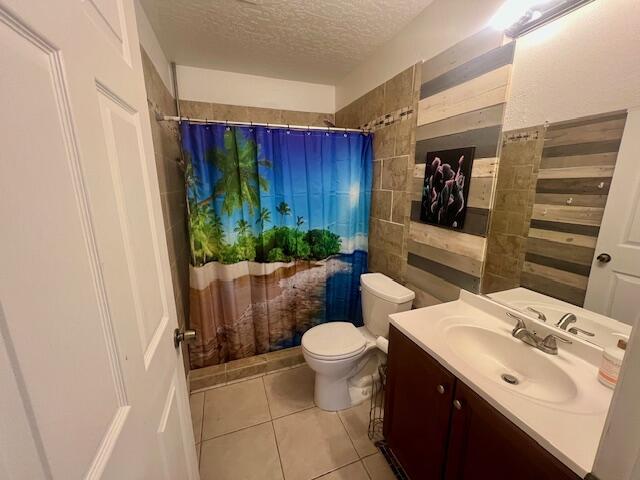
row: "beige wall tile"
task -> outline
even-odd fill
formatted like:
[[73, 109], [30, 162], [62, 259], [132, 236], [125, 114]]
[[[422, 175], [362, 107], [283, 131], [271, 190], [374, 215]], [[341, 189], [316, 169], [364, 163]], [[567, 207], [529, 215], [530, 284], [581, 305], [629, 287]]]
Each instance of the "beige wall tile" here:
[[248, 107], [242, 106], [222, 104], [213, 104], [209, 104], [211, 109], [211, 118], [216, 120], [235, 121], [258, 121], [251, 118], [250, 119]]
[[226, 382], [226, 365], [224, 364], [223, 364], [191, 370], [190, 377], [190, 390], [193, 391], [218, 385]]
[[279, 124], [283, 123], [282, 116], [282, 111], [277, 109], [264, 108], [252, 107], [246, 107], [246, 115], [244, 121], [252, 121], [258, 123], [272, 123]]
[[276, 370], [301, 364], [305, 362], [302, 352], [301, 347], [294, 347], [286, 349], [267, 353], [264, 356], [267, 362], [266, 371], [269, 372]]
[[387, 190], [373, 190], [371, 200], [371, 217], [381, 219], [390, 220], [391, 216], [392, 192]]
[[415, 148], [415, 132], [416, 128], [415, 121], [415, 115], [414, 117], [396, 122], [397, 127], [395, 149], [395, 156], [406, 155], [413, 156], [412, 154]]
[[373, 166], [373, 176], [372, 189], [375, 190], [379, 190], [381, 187], [381, 182], [382, 162], [380, 161], [375, 161], [375, 160], [372, 162]]
[[405, 223], [409, 220], [410, 206], [410, 194], [405, 192], [395, 191], [393, 193], [392, 212], [392, 216], [391, 221], [397, 223]]
[[363, 107], [362, 97], [361, 97], [340, 110], [335, 115], [335, 124], [340, 127], [357, 128], [363, 124], [364, 124], [362, 111]]
[[384, 84], [373, 89], [363, 96], [362, 105], [362, 114], [363, 118], [362, 123], [367, 123], [383, 115], [384, 113]]
[[374, 139], [373, 143], [374, 151], [374, 158], [377, 159], [389, 158], [395, 156], [395, 151], [396, 131], [399, 123], [395, 123], [388, 126], [378, 129], [374, 133]]
[[193, 118], [206, 119], [208, 118], [213, 119], [214, 117], [212, 106], [210, 103], [187, 100], [180, 100], [180, 112], [182, 116]]
[[266, 373], [267, 365], [267, 359], [263, 354], [227, 362], [226, 366], [226, 376], [228, 382], [255, 375]]
[[384, 113], [388, 113], [404, 107], [410, 106], [413, 102], [413, 85], [414, 67], [412, 66], [397, 75], [385, 83], [384, 107], [383, 109]]
[[407, 189], [407, 175], [408, 157], [404, 156], [382, 160], [382, 177], [381, 181], [382, 185], [382, 189], [390, 190], [403, 191]]
[[325, 119], [335, 124], [335, 115], [331, 114], [297, 111], [281, 110], [282, 118], [282, 123], [293, 125], [302, 125], [319, 126], [321, 127], [326, 126], [324, 122]]

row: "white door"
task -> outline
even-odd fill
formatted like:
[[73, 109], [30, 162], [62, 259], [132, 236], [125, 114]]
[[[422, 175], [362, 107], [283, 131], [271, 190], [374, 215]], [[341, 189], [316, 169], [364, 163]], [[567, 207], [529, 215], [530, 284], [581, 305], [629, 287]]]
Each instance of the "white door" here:
[[586, 308], [635, 326], [640, 318], [640, 240], [640, 109], [630, 110], [627, 118], [610, 190], [597, 243], [595, 256], [591, 270], [585, 302]]
[[0, 0], [0, 207], [0, 479], [78, 479], [198, 479], [198, 474], [181, 354], [171, 343], [176, 318], [149, 123], [133, 5], [131, 0]]

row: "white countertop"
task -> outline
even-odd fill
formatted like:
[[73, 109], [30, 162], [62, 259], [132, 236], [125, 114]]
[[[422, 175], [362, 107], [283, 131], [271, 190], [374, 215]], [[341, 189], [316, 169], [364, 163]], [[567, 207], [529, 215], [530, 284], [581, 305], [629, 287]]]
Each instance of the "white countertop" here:
[[[601, 351], [598, 347], [575, 339], [571, 345], [558, 342], [558, 356], [546, 354], [512, 337], [510, 332], [516, 322], [506, 316], [508, 309], [489, 300], [463, 291], [460, 300], [401, 313], [390, 315], [391, 323], [473, 390], [533, 438], [548, 451], [582, 478], [591, 471], [602, 433], [613, 391], [596, 380]], [[480, 370], [451, 345], [446, 332], [451, 331], [452, 326], [462, 325], [466, 328], [480, 328], [500, 333], [502, 343], [507, 338], [532, 351], [519, 350], [525, 354], [540, 355], [544, 357], [535, 359], [544, 362], [550, 361], [561, 368], [578, 386], [571, 398], [543, 401], [521, 394], [517, 386], [508, 385], [497, 376], [493, 378]], [[528, 327], [536, 330], [538, 334], [555, 333], [543, 325], [531, 324], [527, 321]], [[513, 349], [520, 349], [520, 345], [507, 345]]]

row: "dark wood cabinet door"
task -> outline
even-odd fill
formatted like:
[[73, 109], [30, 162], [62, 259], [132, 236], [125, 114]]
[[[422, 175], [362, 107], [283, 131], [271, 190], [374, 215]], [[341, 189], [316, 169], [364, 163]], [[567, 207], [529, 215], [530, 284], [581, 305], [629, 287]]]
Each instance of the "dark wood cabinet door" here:
[[408, 475], [413, 480], [441, 480], [444, 473], [453, 391], [456, 378], [412, 341], [392, 326], [390, 330], [384, 426], [385, 437], [391, 450]]
[[577, 480], [579, 477], [504, 416], [462, 382], [457, 380], [454, 400], [460, 402], [460, 409], [454, 408], [452, 412], [445, 480], [453, 480], [489, 479], [496, 480]]

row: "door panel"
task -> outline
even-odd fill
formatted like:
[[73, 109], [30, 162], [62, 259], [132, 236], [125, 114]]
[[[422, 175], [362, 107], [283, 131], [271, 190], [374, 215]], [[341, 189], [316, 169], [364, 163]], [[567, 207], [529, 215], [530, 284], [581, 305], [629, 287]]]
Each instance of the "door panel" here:
[[462, 382], [457, 380], [454, 398], [460, 403], [460, 408], [453, 409], [445, 476], [445, 480], [474, 480], [480, 478], [490, 478], [494, 480], [538, 480], [542, 479], [565, 480], [576, 480], [580, 478]]
[[11, 444], [12, 456], [0, 456], [0, 477], [9, 478], [197, 479], [198, 473], [181, 352], [173, 348], [172, 333], [177, 324], [152, 146], [132, 0], [59, 0], [55, 2], [0, 1], [0, 101], [10, 114], [0, 117], [0, 143], [4, 147], [0, 170], [2, 245], [0, 252], [0, 327], [2, 359], [0, 425], [0, 447]]
[[[155, 332], [164, 333], [163, 325], [168, 321], [167, 300], [162, 289], [163, 275], [159, 263], [158, 247], [152, 234], [150, 211], [150, 201], [145, 183], [144, 158], [139, 140], [140, 135], [139, 114], [121, 100], [100, 88], [100, 105], [113, 187], [115, 193], [119, 220], [125, 243], [124, 248], [128, 266], [128, 275], [135, 305], [137, 324], [145, 354], [145, 366], [147, 366], [153, 354], [152, 350], [158, 343], [154, 336]], [[138, 272], [149, 272], [148, 278], [138, 278]]]
[[601, 253], [608, 253], [611, 257], [611, 262], [604, 263], [594, 259], [590, 275], [584, 307], [634, 326], [640, 318], [640, 312], [635, 306], [640, 295], [640, 171], [637, 160], [640, 155], [640, 110], [633, 110], [628, 113], [619, 153], [596, 248], [596, 257]]
[[[424, 480], [441, 479], [444, 472], [445, 455], [448, 436], [452, 396], [455, 383], [455, 378], [413, 342], [391, 325], [389, 347], [387, 395], [385, 408], [384, 427], [385, 436], [392, 451], [410, 478]], [[442, 390], [438, 391], [438, 386], [443, 386]]]

